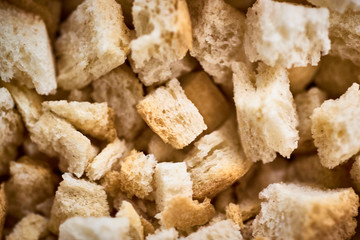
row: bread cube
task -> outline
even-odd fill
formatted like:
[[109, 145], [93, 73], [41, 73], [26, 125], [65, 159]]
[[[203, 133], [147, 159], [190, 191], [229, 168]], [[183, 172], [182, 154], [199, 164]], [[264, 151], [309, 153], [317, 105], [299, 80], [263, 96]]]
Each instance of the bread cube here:
[[202, 227], [195, 232], [187, 236], [184, 240], [195, 240], [200, 239], [209, 240], [213, 239], [224, 240], [230, 239], [237, 240], [243, 240], [242, 236], [240, 232], [240, 228], [231, 220], [222, 220], [217, 222], [216, 222], [208, 226]]
[[39, 239], [45, 236], [46, 237], [48, 220], [44, 217], [40, 215], [31, 213], [20, 220], [15, 226], [10, 234], [6, 236], [6, 240], [13, 240], [34, 239]]

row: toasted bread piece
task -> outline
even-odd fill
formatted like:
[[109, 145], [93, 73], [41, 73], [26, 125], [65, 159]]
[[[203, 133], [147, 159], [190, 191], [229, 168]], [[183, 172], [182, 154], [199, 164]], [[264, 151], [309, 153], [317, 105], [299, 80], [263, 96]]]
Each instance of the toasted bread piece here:
[[40, 238], [45, 236], [47, 231], [47, 229], [48, 219], [40, 215], [32, 213], [22, 218], [15, 226], [13, 230], [10, 234], [6, 236], [5, 240], [14, 240], [35, 239], [40, 239]]
[[51, 215], [48, 228], [52, 233], [57, 234], [59, 233], [59, 227], [66, 219], [77, 216], [82, 217], [96, 217], [109, 216], [109, 208], [106, 194], [103, 187], [85, 180], [77, 179], [73, 177], [68, 173], [62, 174], [63, 180], [57, 190], [51, 212]]
[[252, 62], [260, 60], [270, 66], [286, 67], [286, 68], [306, 66], [309, 64], [313, 65], [317, 65], [320, 60], [321, 55], [326, 55], [330, 49], [330, 42], [328, 34], [329, 28], [329, 11], [325, 8], [314, 8], [298, 5], [270, 0], [258, 0], [247, 13], [246, 23], [245, 44], [245, 52]]
[[130, 240], [129, 233], [129, 219], [125, 218], [98, 217], [73, 217], [68, 219], [60, 225], [59, 232], [59, 240], [100, 240], [104, 239], [111, 240], [115, 240], [119, 239], [126, 240]]
[[7, 213], [8, 204], [7, 197], [6, 198], [4, 183], [0, 185], [0, 234], [2, 237], [4, 225]]
[[263, 200], [261, 206], [261, 212], [256, 218], [253, 223], [253, 236], [261, 236], [273, 239], [349, 239], [355, 234], [356, 221], [355, 218], [358, 214], [359, 198], [355, 193], [353, 189], [349, 188], [330, 190], [323, 190], [306, 186], [291, 184], [278, 183], [270, 185], [260, 193], [260, 198]]
[[320, 7], [326, 7], [334, 11], [341, 13], [345, 12], [347, 10], [360, 11], [360, 3], [356, 0], [345, 0], [341, 1], [323, 0], [308, 0], [308, 2]]
[[1, 46], [0, 51], [0, 76], [3, 81], [8, 82], [14, 78], [20, 83], [28, 87], [35, 88], [39, 94], [45, 94], [54, 93], [57, 86], [55, 75], [55, 68], [49, 39], [44, 22], [39, 16], [24, 11], [3, 1], [0, 4], [0, 20], [1, 24], [0, 29], [1, 34], [0, 39]]
[[143, 240], [144, 238], [144, 229], [140, 217], [132, 205], [132, 204], [127, 201], [122, 201], [122, 203], [119, 211], [116, 215], [116, 217], [128, 218], [129, 220], [130, 226], [129, 235], [131, 239], [138, 240]]
[[157, 229], [154, 234], [147, 236], [146, 240], [177, 240], [179, 235], [175, 228], [171, 228], [167, 229]]
[[149, 141], [148, 140], [147, 150], [149, 153], [154, 155], [155, 159], [159, 162], [179, 162], [183, 160], [185, 156], [184, 152], [181, 150], [176, 149], [169, 144], [165, 143], [164, 142], [158, 135], [154, 134], [152, 134], [152, 135]]
[[314, 78], [315, 74], [316, 74], [319, 67], [315, 66], [308, 65], [305, 67], [295, 67], [288, 69], [288, 75], [290, 83], [290, 89], [292, 93], [294, 95], [303, 91], [304, 91], [307, 86], [311, 83]]
[[108, 196], [112, 198], [115, 198], [120, 191], [120, 187], [119, 189], [120, 183], [120, 172], [118, 171], [113, 170], [108, 172], [103, 176], [103, 177], [100, 182], [101, 186], [103, 186], [104, 189]]
[[60, 33], [55, 45], [56, 54], [58, 58], [57, 63], [58, 75], [57, 80], [60, 87], [66, 90], [70, 90], [76, 88], [81, 88], [87, 85], [92, 81], [100, 77], [125, 62], [127, 54], [129, 50], [129, 30], [124, 23], [122, 14], [121, 7], [115, 0], [86, 0], [78, 6], [74, 12], [61, 24]]
[[201, 115], [195, 106], [186, 96], [177, 79], [173, 79], [164, 87], [160, 87], [149, 94], [136, 105], [137, 110], [141, 116], [153, 131], [160, 136], [165, 143], [170, 143], [175, 149], [181, 149], [191, 143], [202, 131], [208, 129]]
[[283, 156], [289, 158], [293, 150], [297, 148], [297, 142], [299, 138], [296, 128], [298, 123], [294, 101], [289, 88], [289, 82], [286, 69], [279, 67], [269, 67], [261, 63], [258, 68], [258, 74], [256, 75], [242, 64], [233, 64], [234, 76], [233, 75], [234, 86], [234, 97], [237, 113], [239, 133], [246, 157], [255, 162], [260, 160], [264, 163], [270, 162], [274, 160], [278, 151]]
[[243, 221], [244, 221], [242, 217], [242, 210], [240, 206], [233, 203], [230, 203], [226, 208], [226, 218], [231, 220], [235, 223], [241, 228], [243, 228]]

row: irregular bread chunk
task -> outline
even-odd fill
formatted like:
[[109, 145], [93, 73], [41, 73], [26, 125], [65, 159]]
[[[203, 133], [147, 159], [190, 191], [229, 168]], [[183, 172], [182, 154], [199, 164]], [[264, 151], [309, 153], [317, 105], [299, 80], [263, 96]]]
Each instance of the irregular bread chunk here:
[[98, 217], [73, 217], [68, 219], [60, 225], [59, 232], [59, 240], [104, 240], [102, 239], [111, 240], [116, 240], [120, 239], [125, 240], [130, 240], [129, 233], [129, 219], [125, 218]]
[[261, 211], [253, 223], [253, 237], [257, 235], [274, 239], [349, 239], [355, 234], [356, 221], [355, 218], [358, 214], [359, 198], [352, 188], [347, 188], [331, 190], [323, 190], [306, 186], [291, 184], [278, 183], [270, 185], [260, 193], [260, 197], [263, 201], [261, 205]]
[[293, 150], [297, 148], [297, 142], [299, 138], [296, 128], [298, 123], [294, 101], [291, 93], [289, 89], [289, 82], [286, 69], [278, 67], [269, 67], [263, 64], [259, 64], [257, 76], [242, 64], [233, 64], [234, 74], [233, 78], [234, 84], [234, 97], [237, 113], [239, 133], [246, 157], [255, 162], [260, 160], [264, 163], [270, 162], [274, 160], [278, 151], [283, 156], [289, 158]]
[[160, 136], [165, 143], [170, 143], [175, 149], [181, 149], [191, 143], [202, 131], [208, 129], [201, 115], [195, 106], [186, 96], [177, 79], [173, 79], [164, 87], [160, 87], [146, 96], [145, 98], [138, 103], [136, 107], [140, 115], [154, 132]]
[[3, 229], [7, 213], [8, 204], [7, 199], [5, 192], [4, 183], [0, 185], [0, 235], [1, 237], [3, 233]]
[[48, 220], [44, 217], [40, 215], [32, 213], [26, 216], [19, 221], [15, 226], [13, 230], [5, 239], [8, 240], [35, 240], [45, 236], [47, 231], [47, 228]]
[[66, 90], [83, 87], [125, 62], [127, 54], [129, 50], [129, 30], [124, 23], [122, 14], [121, 7], [115, 0], [86, 0], [78, 6], [75, 10], [60, 27], [60, 35], [57, 40], [55, 46], [56, 54], [58, 59], [57, 62], [58, 75], [57, 80], [60, 87]]
[[308, 2], [320, 7], [326, 7], [334, 11], [336, 11], [340, 13], [344, 13], [347, 10], [360, 11], [360, 2], [356, 0], [344, 0], [340, 1], [326, 0], [308, 0]]
[[[290, 85], [290, 89], [293, 94], [296, 94], [301, 92], [305, 90], [306, 86], [310, 84], [314, 77], [318, 69], [318, 66], [314, 66], [308, 65], [305, 67], [295, 67], [288, 69]], [[321, 64], [323, 60], [323, 59], [320, 63]]]
[[331, 169], [346, 161], [360, 150], [360, 143], [358, 140], [360, 137], [360, 92], [358, 84], [354, 83], [341, 97], [335, 100], [330, 99], [324, 102], [320, 107], [315, 109], [311, 117], [312, 123], [312, 135], [314, 139], [314, 143], [318, 150], [320, 161], [323, 166]]
[[230, 203], [226, 208], [226, 217], [231, 220], [235, 223], [241, 228], [244, 226], [243, 223], [242, 210], [240, 206], [233, 203]]
[[168, 229], [157, 229], [154, 234], [147, 236], [146, 240], [177, 240], [178, 238], [178, 232], [174, 229], [176, 228], [172, 228]]
[[142, 225], [141, 219], [137, 212], [135, 210], [131, 203], [124, 201], [123, 200], [119, 211], [116, 215], [116, 217], [125, 218], [129, 219], [130, 226], [129, 235], [131, 239], [136, 240], [143, 240], [144, 238], [144, 229]]
[[59, 233], [59, 227], [66, 219], [77, 216], [82, 217], [90, 217], [88, 216], [96, 217], [109, 216], [109, 208], [106, 194], [103, 187], [85, 180], [77, 179], [73, 177], [68, 173], [62, 174], [63, 180], [57, 190], [51, 212], [51, 215], [49, 223], [49, 230], [55, 234]]
[[330, 49], [330, 41], [328, 35], [329, 25], [329, 11], [325, 8], [314, 8], [268, 0], [259, 0], [247, 11], [245, 39], [245, 52], [252, 62], [260, 60], [270, 66], [286, 67], [287, 68], [311, 65], [317, 65], [320, 60], [321, 55], [326, 55]]

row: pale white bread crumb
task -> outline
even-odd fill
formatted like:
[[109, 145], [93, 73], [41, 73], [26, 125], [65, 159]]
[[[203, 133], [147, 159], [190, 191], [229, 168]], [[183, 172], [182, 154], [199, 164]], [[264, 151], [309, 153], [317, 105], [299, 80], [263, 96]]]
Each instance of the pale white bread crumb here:
[[179, 235], [175, 228], [170, 228], [168, 229], [157, 229], [154, 234], [148, 235], [146, 238], [146, 240], [177, 240]]
[[328, 0], [309, 0], [307, 1], [317, 6], [322, 7], [326, 7], [330, 9], [331, 10], [336, 11], [340, 13], [344, 13], [346, 10], [359, 11], [360, 11], [360, 2], [357, 0], [344, 0], [340, 1]]
[[355, 160], [352, 165], [350, 172], [351, 177], [354, 184], [356, 190], [359, 191], [360, 191], [360, 155], [359, 155], [355, 157]]
[[310, 117], [313, 113], [314, 109], [320, 107], [322, 103], [326, 100], [326, 93], [318, 88], [314, 87], [305, 92], [300, 93], [295, 96], [295, 101], [299, 122], [298, 128], [299, 132], [299, 136], [298, 147], [295, 151], [295, 153], [306, 153], [311, 152], [316, 150], [313, 140], [311, 132], [311, 128], [312, 124]]
[[253, 237], [257, 235], [274, 239], [349, 239], [355, 234], [356, 221], [354, 217], [358, 215], [359, 199], [352, 188], [347, 188], [331, 190], [323, 190], [306, 186], [292, 184], [276, 183], [269, 186], [260, 193], [260, 197], [262, 201], [260, 213], [253, 222]]
[[[156, 74], [151, 74], [149, 78], [147, 74], [139, 74], [141, 80], [147, 87], [164, 79], [161, 73], [164, 70], [169, 71], [169, 65], [183, 58], [188, 50], [192, 48], [191, 23], [187, 5], [185, 0], [154, 1], [134, 0], [132, 10], [133, 21], [137, 38], [131, 41], [131, 57], [134, 62], [133, 65], [134, 72], [140, 72], [144, 71], [147, 73], [152, 69], [156, 69], [160, 72]], [[155, 77], [160, 74], [160, 79]], [[163, 65], [168, 65], [165, 67], [159, 67]]]
[[234, 85], [234, 97], [237, 113], [239, 132], [245, 154], [247, 158], [255, 162], [260, 160], [264, 163], [270, 162], [274, 160], [278, 151], [283, 156], [289, 158], [293, 150], [297, 148], [297, 144], [299, 137], [296, 129], [298, 122], [294, 101], [289, 88], [289, 82], [286, 69], [279, 67], [269, 67], [263, 64], [259, 64], [257, 76], [242, 64], [233, 64], [234, 73], [233, 77]]
[[89, 139], [78, 131], [70, 124], [66, 121], [49, 112], [43, 114], [30, 131], [31, 140], [36, 143], [40, 151], [42, 151], [50, 156], [56, 156], [60, 158], [59, 166], [61, 171], [68, 171], [79, 177], [83, 174], [89, 162], [96, 156], [98, 151], [96, 147], [92, 145]]
[[89, 164], [87, 167], [86, 171], [86, 175], [93, 181], [99, 180], [100, 179], [109, 171], [110, 171], [114, 164], [115, 164], [122, 158], [123, 158], [127, 150], [127, 148], [124, 140], [119, 140], [117, 137], [113, 142], [109, 143]]
[[185, 238], [180, 238], [183, 240], [195, 240], [199, 239], [208, 240], [214, 239], [221, 240], [242, 240], [243, 238], [240, 232], [240, 228], [231, 220], [222, 220], [220, 221], [215, 223], [208, 226], [202, 227], [200, 228], [195, 232], [191, 234]]
[[51, 197], [50, 197], [46, 199], [42, 202], [36, 205], [36, 210], [35, 212], [42, 215], [43, 216], [47, 217], [45, 218], [50, 218], [51, 210], [53, 204], [54, 198], [52, 195]]
[[2, 87], [0, 89], [0, 109], [6, 110], [10, 110], [10, 109], [14, 108], [15, 104], [14, 101], [11, 96], [9, 92], [6, 88]]
[[120, 177], [120, 189], [130, 197], [134, 195], [140, 198], [143, 198], [149, 195], [153, 190], [152, 182], [153, 180], [153, 175], [155, 171], [155, 167], [157, 162], [152, 154], [146, 155], [133, 149], [128, 156], [121, 162]]
[[268, 0], [259, 0], [247, 11], [245, 39], [245, 52], [252, 62], [260, 60], [270, 66], [286, 67], [287, 68], [305, 66], [309, 64], [313, 65], [317, 65], [320, 60], [321, 55], [326, 55], [330, 49], [330, 41], [328, 35], [329, 25], [329, 11], [325, 8], [314, 8]]
[[125, 63], [119, 67], [113, 70], [92, 83], [93, 89], [91, 95], [96, 102], [107, 102], [109, 106], [114, 110], [115, 118], [115, 127], [119, 137], [124, 137], [129, 140], [134, 139], [144, 125], [143, 121], [137, 112], [135, 107], [139, 100], [143, 97], [144, 93], [142, 85], [130, 68]]
[[129, 219], [122, 217], [123, 218], [100, 217], [73, 217], [68, 219], [60, 225], [59, 232], [59, 240], [104, 240], [102, 239], [111, 240], [116, 240], [120, 239], [125, 240], [130, 240], [129, 231]]
[[15, 226], [10, 234], [6, 236], [5, 240], [29, 240], [40, 239], [40, 238], [45, 236], [47, 229], [48, 220], [44, 217], [40, 215], [32, 213], [31, 213], [20, 220]]
[[288, 75], [290, 83], [290, 89], [293, 95], [301, 92], [304, 91], [307, 86], [311, 83], [314, 78], [315, 74], [317, 73], [318, 67], [319, 66], [314, 66], [308, 65], [305, 67], [293, 67], [289, 69], [288, 70]]
[[160, 87], [149, 94], [136, 105], [137, 110], [141, 116], [153, 131], [161, 137], [164, 142], [170, 144], [177, 149], [181, 149], [191, 143], [202, 131], [208, 129], [201, 115], [195, 106], [186, 96], [177, 79], [170, 80], [165, 87]]
[[158, 210], [162, 211], [174, 197], [181, 196], [185, 197], [192, 198], [192, 182], [190, 176], [186, 169], [186, 165], [184, 162], [176, 163], [171, 163], [163, 162], [156, 165], [154, 177], [155, 185], [156, 186], [155, 193], [155, 200]]
[[[91, 98], [92, 89], [91, 85], [89, 85], [81, 89], [72, 89], [69, 93], [69, 94], [66, 99], [69, 101], [86, 102], [92, 102], [92, 96]], [[60, 88], [59, 91], [61, 90]]]
[[234, 62], [248, 62], [245, 53], [244, 47], [245, 15], [226, 3], [222, 0], [201, 0], [197, 1], [188, 1], [192, 24], [193, 32], [193, 47], [189, 53], [198, 60], [206, 72], [213, 77], [215, 82], [221, 86], [229, 96], [232, 96], [233, 89], [231, 79], [232, 75], [231, 64]]
[[360, 92], [358, 83], [354, 83], [341, 97], [335, 100], [326, 100], [320, 107], [315, 109], [311, 117], [312, 125], [311, 131], [314, 139], [314, 143], [317, 148], [320, 161], [323, 166], [331, 169], [346, 161], [360, 150], [360, 144], [358, 140], [360, 137], [360, 128], [359, 124], [360, 118]]
[[144, 238], [144, 229], [140, 217], [132, 205], [132, 204], [127, 201], [122, 201], [122, 203], [119, 211], [117, 212], [116, 217], [125, 218], [129, 219], [130, 226], [129, 233], [130, 238], [134, 240], [143, 240]]
[[55, 195], [54, 203], [52, 207], [48, 229], [54, 234], [58, 234], [60, 225], [68, 218], [79, 216], [80, 217], [96, 217], [109, 216], [109, 207], [106, 194], [103, 187], [85, 180], [73, 178], [69, 173], [62, 174], [63, 180], [59, 186]]
[[179, 162], [183, 160], [184, 158], [184, 151], [173, 148], [170, 144], [164, 143], [162, 139], [157, 135], [153, 133], [149, 141], [147, 141], [148, 145], [147, 146], [147, 150], [149, 153], [154, 155], [155, 159], [159, 162]]
[[55, 46], [55, 50], [57, 57], [57, 63], [58, 75], [57, 80], [60, 87], [66, 90], [83, 87], [125, 62], [127, 54], [129, 50], [129, 30], [124, 23], [122, 14], [121, 7], [115, 0], [86, 0], [78, 6], [74, 12], [61, 24], [60, 31], [60, 35], [57, 39]]
[[42, 103], [43, 111], [49, 111], [54, 113], [58, 116], [63, 118], [73, 125], [76, 128], [81, 131], [85, 134], [88, 134], [93, 137], [102, 140], [113, 141], [116, 137], [116, 130], [114, 126], [114, 114], [112, 109], [108, 107], [107, 103], [72, 102], [68, 102], [65, 100], [61, 100], [57, 101], [46, 101]]
[[193, 102], [196, 107], [204, 119], [204, 121], [207, 126], [206, 133], [210, 133], [214, 130], [218, 128], [227, 118], [230, 114], [230, 105], [224, 96], [218, 88], [205, 72], [201, 71], [185, 75], [181, 80], [181, 85], [188, 99]]
[[55, 68], [50, 43], [44, 22], [39, 16], [26, 12], [3, 1], [0, 4], [0, 20], [1, 24], [0, 29], [1, 34], [0, 39], [1, 44], [0, 49], [0, 76], [3, 81], [8, 82], [15, 77], [21, 84], [35, 89], [40, 94], [45, 94], [54, 93], [57, 86], [55, 75]]
[[4, 185], [4, 183], [3, 182], [0, 186], [0, 235], [3, 236], [3, 230], [6, 217], [7, 213], [7, 206], [8, 204], [6, 195]]
[[321, 60], [318, 73], [316, 74], [315, 81], [316, 85], [320, 88], [328, 93], [329, 97], [336, 98], [340, 96], [355, 82], [360, 84], [360, 70], [359, 66], [354, 64], [351, 60], [342, 59], [337, 56], [326, 56]]
[[5, 185], [5, 189], [8, 201], [8, 214], [18, 219], [19, 219], [35, 211], [36, 205], [42, 202], [46, 199], [52, 196], [55, 192], [57, 183], [54, 175], [49, 167], [38, 162], [26, 156], [24, 156], [16, 161], [10, 162], [10, 178]]

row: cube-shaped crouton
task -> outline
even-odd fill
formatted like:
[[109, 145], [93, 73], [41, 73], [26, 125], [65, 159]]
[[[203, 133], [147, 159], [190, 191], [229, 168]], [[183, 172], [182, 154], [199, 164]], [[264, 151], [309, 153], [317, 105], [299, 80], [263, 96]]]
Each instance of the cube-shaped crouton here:
[[63, 180], [57, 190], [51, 212], [51, 215], [49, 223], [49, 230], [57, 235], [59, 231], [59, 227], [66, 219], [77, 216], [82, 217], [96, 217], [109, 216], [109, 208], [106, 194], [102, 186], [83, 180], [74, 178], [68, 172], [63, 175]]
[[296, 94], [301, 92], [304, 91], [307, 86], [311, 83], [314, 78], [315, 74], [317, 73], [318, 67], [319, 66], [313, 66], [309, 65], [305, 67], [295, 67], [288, 69], [290, 85], [290, 89], [293, 94]]
[[48, 220], [44, 217], [40, 215], [32, 213], [22, 218], [15, 226], [10, 234], [6, 236], [6, 240], [13, 240], [34, 239], [41, 239], [41, 238], [46, 236]]
[[1, 184], [0, 187], [0, 234], [2, 237], [3, 231], [3, 229], [6, 217], [7, 212], [7, 208], [8, 204], [7, 199], [5, 192], [4, 184]]
[[170, 143], [174, 148], [181, 149], [191, 143], [202, 131], [208, 129], [201, 115], [198, 110], [190, 100], [186, 96], [177, 79], [173, 79], [164, 87], [160, 87], [148, 95], [142, 100], [136, 106], [139, 113], [152, 130], [161, 137], [165, 143]]
[[262, 200], [260, 213], [253, 223], [253, 236], [262, 236], [281, 240], [282, 239], [349, 239], [355, 234], [356, 220], [354, 219], [358, 214], [359, 198], [355, 193], [353, 189], [349, 188], [330, 190], [323, 190], [306, 186], [291, 184], [278, 183], [270, 185], [259, 194]]
[[309, 64], [315, 65], [319, 62], [321, 55], [327, 54], [330, 49], [330, 41], [328, 36], [329, 24], [329, 11], [325, 8], [314, 8], [268, 0], [258, 0], [247, 13], [246, 23], [245, 44], [245, 51], [251, 62], [260, 60], [270, 66], [279, 66], [287, 68], [305, 66]]
[[78, 6], [60, 27], [60, 35], [57, 40], [55, 46], [55, 51], [58, 59], [57, 62], [58, 75], [57, 80], [60, 87], [66, 90], [70, 90], [74, 88], [81, 88], [125, 62], [127, 54], [129, 50], [129, 31], [123, 21], [121, 6], [114, 0], [87, 0]]
[[129, 219], [129, 226], [130, 224], [129, 234], [130, 238], [136, 240], [143, 240], [144, 238], [144, 230], [141, 219], [139, 215], [135, 210], [131, 203], [127, 201], [122, 201], [121, 206], [119, 210], [119, 212], [117, 212], [116, 217], [125, 218]]
[[224, 240], [228, 239], [237, 240], [243, 240], [242, 236], [240, 232], [240, 228], [231, 220], [222, 220], [217, 222], [216, 222], [204, 227], [202, 227], [195, 232], [187, 236], [184, 240], [194, 240], [201, 239], [208, 240], [215, 239]]
[[0, 29], [1, 34], [0, 37], [1, 48], [0, 53], [0, 76], [3, 81], [8, 82], [15, 78], [22, 84], [35, 89], [40, 94], [48, 94], [54, 92], [57, 87], [55, 75], [55, 68], [49, 39], [44, 22], [39, 16], [27, 12], [8, 4], [4, 0], [0, 4], [0, 20], [1, 24]]
[[311, 117], [312, 125], [311, 131], [314, 139], [314, 143], [317, 148], [321, 163], [323, 166], [331, 169], [341, 164], [360, 151], [360, 143], [358, 140], [360, 137], [360, 95], [359, 84], [354, 83], [341, 97], [335, 100], [327, 100], [320, 107], [315, 109]]

